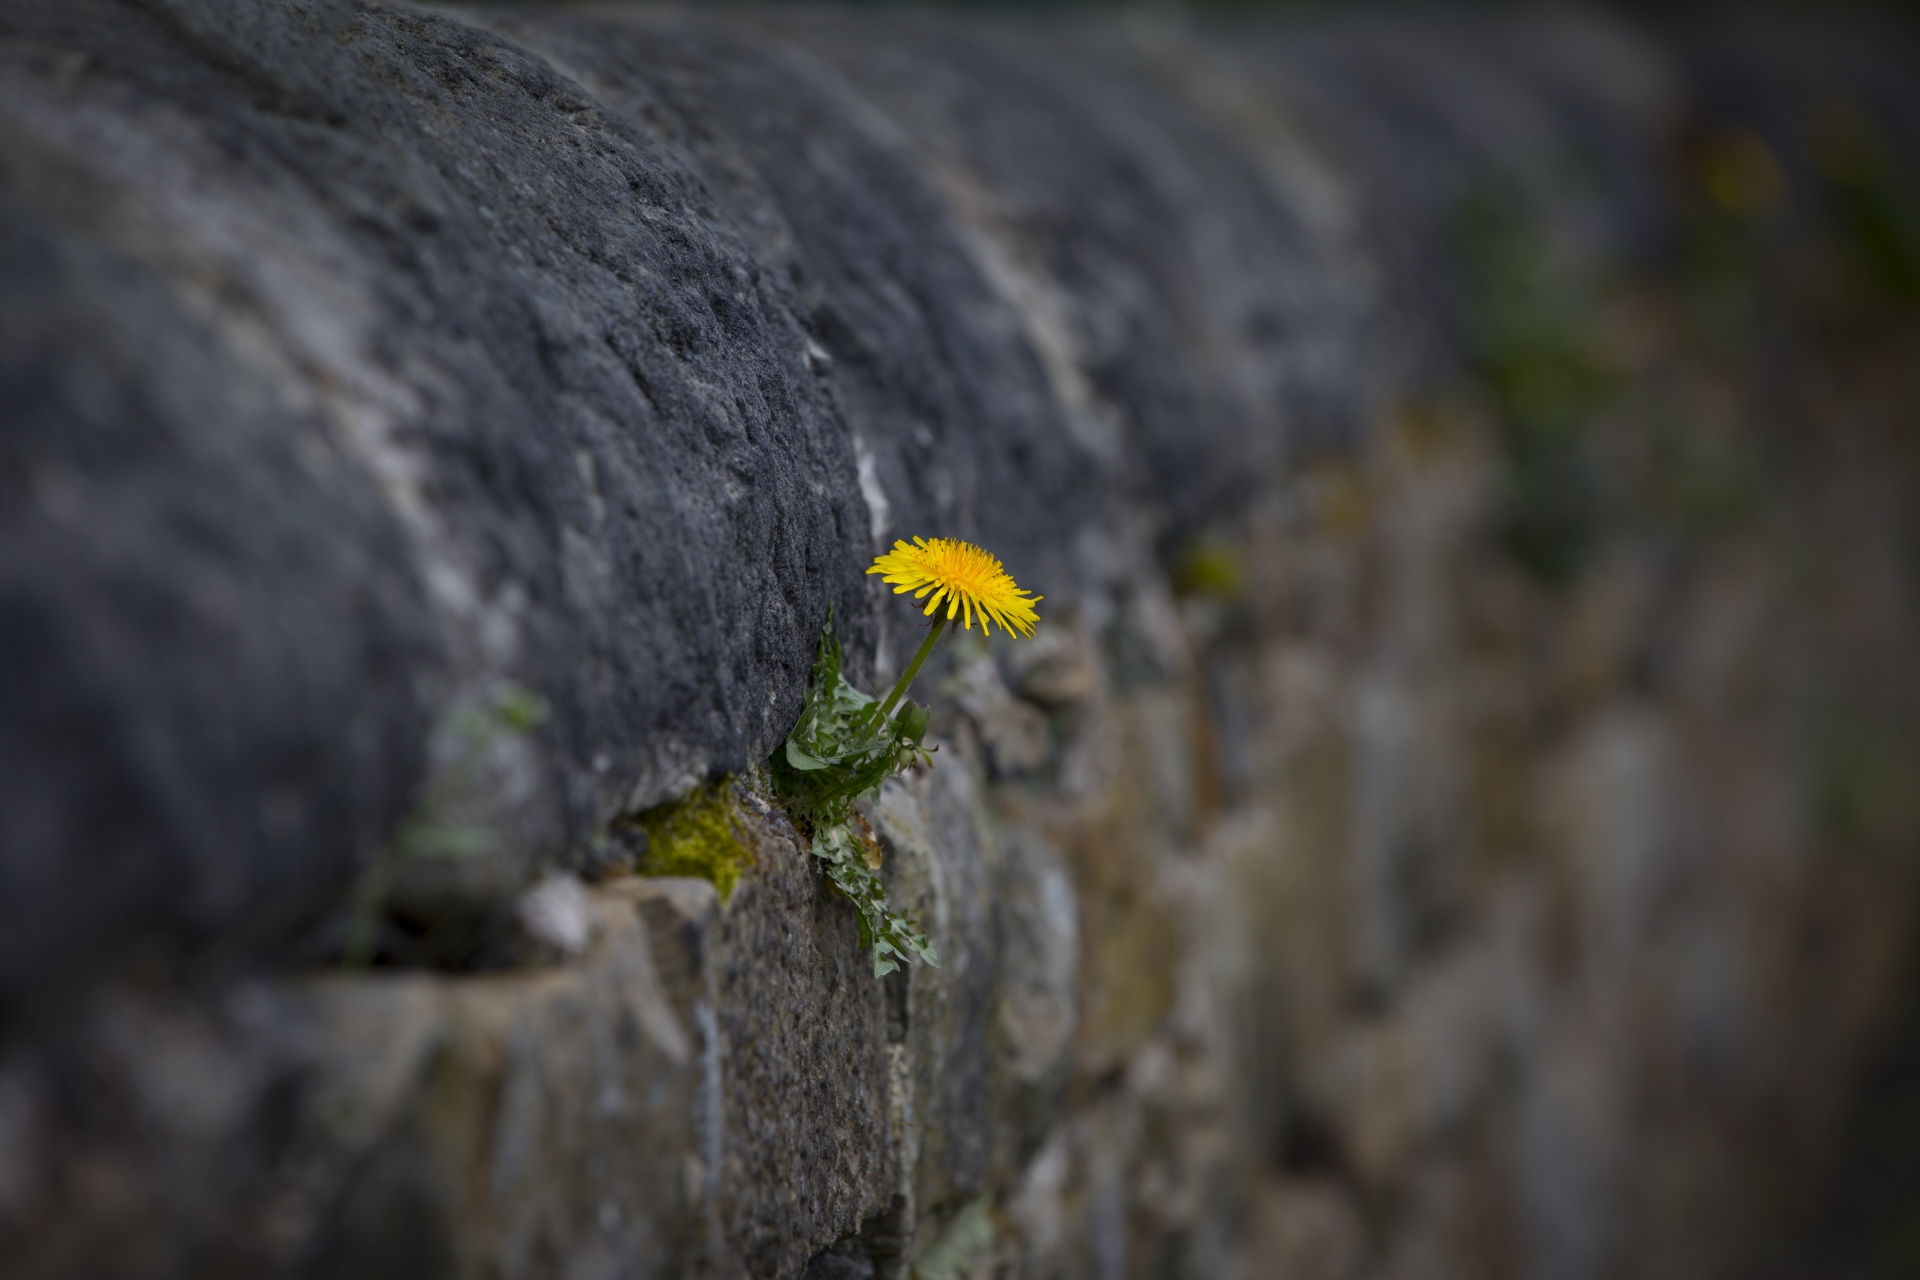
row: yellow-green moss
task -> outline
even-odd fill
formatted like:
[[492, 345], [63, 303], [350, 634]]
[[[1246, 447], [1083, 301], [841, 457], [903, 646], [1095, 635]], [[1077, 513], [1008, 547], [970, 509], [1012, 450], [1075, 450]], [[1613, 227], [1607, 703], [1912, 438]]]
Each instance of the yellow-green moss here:
[[752, 861], [752, 855], [741, 839], [730, 780], [698, 789], [684, 798], [641, 814], [637, 820], [648, 836], [648, 849], [640, 867], [643, 874], [659, 876], [693, 876], [711, 880], [725, 902]]
[[1237, 549], [1229, 543], [1216, 537], [1202, 537], [1187, 547], [1178, 564], [1174, 576], [1175, 590], [1184, 595], [1204, 594], [1230, 599], [1237, 598], [1243, 590], [1246, 576], [1244, 563]]

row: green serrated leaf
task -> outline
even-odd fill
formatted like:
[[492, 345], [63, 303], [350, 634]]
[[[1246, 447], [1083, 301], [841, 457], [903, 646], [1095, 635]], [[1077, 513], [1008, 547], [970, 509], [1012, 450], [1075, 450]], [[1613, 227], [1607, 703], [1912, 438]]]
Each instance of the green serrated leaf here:
[[841, 651], [829, 621], [821, 636], [811, 680], [799, 717], [784, 749], [769, 760], [769, 773], [788, 811], [812, 830], [811, 853], [823, 861], [830, 881], [857, 909], [862, 947], [873, 947], [876, 975], [890, 972], [912, 957], [937, 964], [924, 935], [913, 921], [891, 909], [880, 877], [866, 861], [866, 846], [852, 828], [854, 802], [861, 796], [875, 793], [886, 780], [931, 758], [921, 743], [926, 731], [927, 709], [908, 702], [896, 716], [881, 716], [878, 702], [846, 680], [841, 671]]
[[788, 763], [794, 767], [806, 771], [816, 771], [828, 768], [828, 763], [806, 751], [796, 741], [789, 739], [785, 746], [785, 753]]

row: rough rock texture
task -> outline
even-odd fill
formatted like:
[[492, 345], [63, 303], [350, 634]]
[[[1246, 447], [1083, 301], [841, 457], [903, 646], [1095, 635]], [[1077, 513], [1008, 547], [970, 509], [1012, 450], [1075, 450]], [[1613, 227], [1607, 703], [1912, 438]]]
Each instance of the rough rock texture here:
[[[426, 8], [326, 0], [15, 0], [0, 15], [0, 1273], [29, 1277], [1557, 1277], [1884, 1274], [1906, 1219], [1871, 1144], [1915, 1100], [1882, 1044], [1910, 1044], [1920, 711], [1914, 404], [1920, 305], [1913, 49], [1874, 32], [1721, 24], [1655, 32], [1582, 15], [1196, 23], [1158, 15], [1020, 23], [922, 11]], [[868, 805], [894, 899], [927, 926], [943, 962], [874, 982], [853, 920], [754, 771], [791, 725], [829, 608], [863, 684], [900, 666], [918, 619], [860, 572], [877, 546], [915, 532], [979, 539], [1047, 601], [1033, 641], [952, 641], [922, 679], [940, 752]], [[725, 777], [747, 874], [725, 903], [707, 881], [644, 877], [646, 810]]]
[[684, 156], [518, 48], [446, 16], [344, 5], [125, 6], [11, 6], [6, 79], [10, 255], [35, 262], [42, 292], [8, 291], [26, 329], [46, 298], [70, 312], [44, 337], [98, 363], [72, 367], [23, 340], [8, 344], [11, 500], [6, 667], [31, 718], [8, 715], [6, 759], [52, 772], [6, 807], [8, 998], [145, 935], [182, 947], [213, 945], [274, 916], [281, 931], [329, 905], [401, 814], [421, 770], [423, 720], [503, 676], [552, 702], [536, 793], [512, 819], [517, 876], [563, 854], [621, 808], [659, 802], [712, 770], [740, 770], [772, 749], [796, 712], [810, 647], [830, 602], [854, 638], [869, 626], [857, 572], [868, 526], [851, 441], [810, 349], [792, 284], [754, 256]]

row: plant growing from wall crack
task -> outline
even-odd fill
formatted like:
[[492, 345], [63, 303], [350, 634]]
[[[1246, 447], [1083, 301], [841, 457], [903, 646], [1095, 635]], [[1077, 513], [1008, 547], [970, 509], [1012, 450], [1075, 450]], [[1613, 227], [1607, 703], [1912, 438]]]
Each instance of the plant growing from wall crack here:
[[975, 546], [955, 540], [915, 538], [912, 544], [899, 540], [868, 569], [901, 594], [912, 592], [932, 622], [925, 640], [883, 701], [855, 688], [843, 675], [841, 650], [829, 619], [823, 629], [802, 712], [785, 745], [770, 761], [771, 780], [788, 811], [810, 832], [811, 852], [824, 862], [830, 879], [858, 910], [863, 945], [872, 947], [875, 977], [885, 976], [913, 957], [937, 966], [937, 954], [918, 924], [891, 908], [882, 882], [879, 844], [854, 803], [908, 768], [932, 762], [924, 743], [928, 710], [904, 697], [943, 633], [956, 621], [968, 629], [977, 621], [985, 634], [990, 620], [1012, 635], [1030, 636], [1038, 619], [1033, 606], [1041, 599], [1021, 590], [995, 557]]

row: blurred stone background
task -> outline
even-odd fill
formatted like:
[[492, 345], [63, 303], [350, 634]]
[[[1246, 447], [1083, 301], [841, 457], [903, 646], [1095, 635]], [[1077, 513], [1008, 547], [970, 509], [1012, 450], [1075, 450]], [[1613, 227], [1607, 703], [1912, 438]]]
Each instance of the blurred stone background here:
[[[341, 0], [11, 0], [0, 13], [0, 1265], [7, 1277], [611, 1277], [1875, 1278], [1920, 1275], [1920, 996], [1912, 942], [1920, 839], [1915, 498], [1920, 446], [1920, 60], [1895, 17], [1504, 13], [425, 7]], [[759, 770], [791, 725], [829, 606], [861, 682], [888, 680], [916, 642], [915, 615], [860, 572], [876, 549], [915, 533], [979, 540], [1046, 601], [1034, 640], [950, 643], [917, 687], [935, 700], [936, 762], [871, 805], [893, 896], [929, 927], [943, 964], [872, 980], [855, 930]]]

